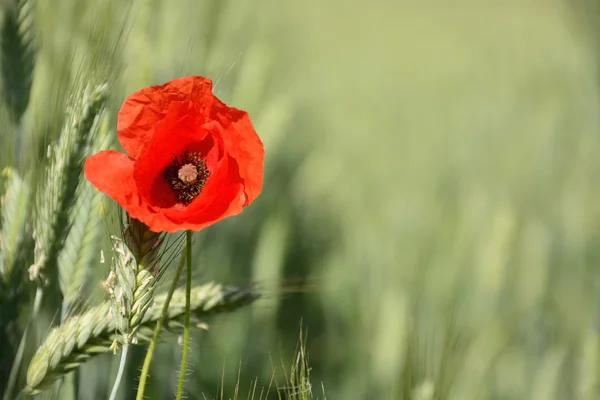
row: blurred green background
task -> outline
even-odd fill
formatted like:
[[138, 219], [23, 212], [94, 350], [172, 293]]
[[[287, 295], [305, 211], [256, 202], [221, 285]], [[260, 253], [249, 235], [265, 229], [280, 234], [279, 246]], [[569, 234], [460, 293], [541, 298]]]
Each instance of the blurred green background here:
[[[257, 282], [266, 296], [250, 308], [212, 320], [209, 331], [194, 336], [188, 399], [216, 399], [223, 384], [226, 399], [233, 395], [237, 381], [243, 399], [256, 378], [258, 390], [268, 386], [274, 369], [280, 386], [292, 361], [301, 328], [306, 331], [314, 399], [586, 399], [600, 399], [600, 101], [598, 89], [599, 9], [592, 1], [454, 1], [414, 1], [134, 0], [38, 0], [35, 9], [37, 55], [32, 98], [23, 126], [23, 145], [35, 148], [48, 138], [39, 132], [54, 124], [71, 84], [83, 70], [106, 71], [115, 80], [111, 97], [113, 115], [128, 92], [180, 76], [199, 73], [216, 81], [215, 93], [227, 103], [248, 110], [266, 147], [265, 188], [258, 201], [239, 215], [197, 234], [195, 280], [215, 279], [229, 283]], [[147, 399], [171, 398], [176, 384], [180, 350], [174, 343], [161, 346], [154, 362]], [[80, 372], [79, 399], [105, 399], [116, 370], [117, 357], [105, 355], [85, 365]], [[130, 362], [121, 398], [132, 398], [145, 349], [139, 348]], [[15, 162], [4, 152], [2, 167]]]

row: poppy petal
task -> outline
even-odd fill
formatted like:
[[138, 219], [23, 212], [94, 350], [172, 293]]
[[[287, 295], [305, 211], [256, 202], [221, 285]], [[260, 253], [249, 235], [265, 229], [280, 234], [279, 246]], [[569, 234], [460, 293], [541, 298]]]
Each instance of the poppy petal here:
[[229, 155], [239, 163], [239, 173], [244, 183], [245, 205], [250, 204], [258, 196], [262, 189], [263, 181], [264, 147], [262, 142], [254, 129], [249, 116], [246, 112], [227, 106], [217, 99], [213, 105], [211, 117], [220, 122], [223, 127], [221, 134], [226, 148]]
[[204, 115], [211, 106], [214, 97], [212, 93], [212, 80], [199, 76], [190, 76], [173, 80], [162, 85], [155, 85], [139, 90], [128, 97], [124, 102], [118, 114], [117, 130], [119, 140], [125, 151], [133, 158], [137, 158], [150, 142], [152, 138], [156, 124], [163, 119], [173, 102], [190, 101], [200, 105], [200, 110], [195, 113]]
[[84, 167], [84, 176], [99, 190], [107, 194], [129, 212], [133, 216], [139, 215], [141, 211], [141, 203], [134, 177], [134, 161], [125, 154], [112, 150], [105, 150], [97, 153], [87, 158]]

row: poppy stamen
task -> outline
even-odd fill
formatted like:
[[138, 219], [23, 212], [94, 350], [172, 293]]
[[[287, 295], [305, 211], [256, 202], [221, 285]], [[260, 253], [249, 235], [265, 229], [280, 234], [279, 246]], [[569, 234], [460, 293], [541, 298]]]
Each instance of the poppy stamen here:
[[175, 156], [172, 163], [163, 171], [163, 176], [169, 184], [179, 202], [188, 205], [193, 199], [199, 195], [211, 172], [207, 168], [206, 163], [202, 158], [200, 153], [186, 151], [178, 158]]

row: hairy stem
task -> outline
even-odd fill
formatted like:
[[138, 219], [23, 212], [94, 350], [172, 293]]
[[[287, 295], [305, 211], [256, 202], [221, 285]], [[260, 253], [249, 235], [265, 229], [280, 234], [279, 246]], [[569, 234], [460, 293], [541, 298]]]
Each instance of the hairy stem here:
[[187, 255], [186, 258], [187, 262], [186, 277], [185, 308], [183, 338], [183, 349], [181, 363], [178, 386], [176, 397], [176, 400], [181, 400], [183, 396], [186, 370], [189, 352], [190, 330], [190, 314], [191, 292], [192, 268], [192, 231], [186, 231], [186, 251]]
[[143, 400], [146, 382], [156, 345], [165, 319], [167, 315], [170, 302], [173, 294], [177, 286], [183, 267], [184, 261], [186, 257], [185, 253], [183, 253], [179, 261], [176, 272], [170, 287], [160, 316], [156, 324], [144, 361], [140, 376], [140, 381], [137, 392], [136, 400]]

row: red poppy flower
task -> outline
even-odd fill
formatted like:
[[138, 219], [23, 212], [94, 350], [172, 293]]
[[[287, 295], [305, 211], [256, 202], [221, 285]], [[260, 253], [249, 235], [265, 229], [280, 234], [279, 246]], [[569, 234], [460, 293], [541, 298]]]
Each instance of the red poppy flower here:
[[264, 152], [263, 146], [246, 112], [227, 106], [212, 94], [212, 81], [201, 76], [190, 76], [173, 80], [162, 85], [145, 88], [133, 94], [126, 99], [118, 115], [118, 139], [128, 155], [112, 150], [101, 151], [87, 158], [84, 170], [86, 178], [97, 188], [114, 199], [133, 217], [143, 222], [153, 231], [175, 232], [181, 230], [200, 230], [224, 218], [238, 214], [257, 197], [262, 188]]

